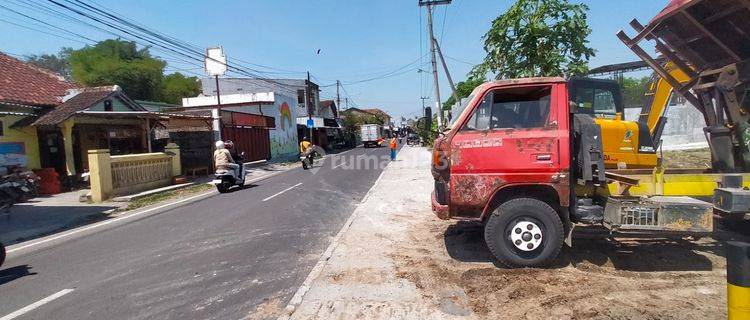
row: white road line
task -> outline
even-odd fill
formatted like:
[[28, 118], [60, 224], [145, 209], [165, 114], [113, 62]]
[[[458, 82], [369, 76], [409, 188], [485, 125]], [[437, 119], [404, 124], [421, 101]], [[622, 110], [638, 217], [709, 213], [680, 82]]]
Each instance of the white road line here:
[[151, 208], [135, 213], [105, 221], [85, 227], [81, 228], [52, 237], [11, 249], [7, 250], [7, 253], [11, 253], [22, 250], [27, 248], [56, 240], [70, 236], [74, 234], [101, 227], [102, 226], [126, 219], [132, 218], [138, 216], [154, 211], [202, 197], [206, 196], [215, 192], [215, 191], [208, 192], [197, 195], [173, 202]]
[[[297, 183], [297, 184], [281, 191], [262, 200], [264, 202], [273, 198], [284, 193], [285, 192], [290, 190], [300, 185], [302, 185], [302, 183]], [[0, 320], [2, 320], [1, 318]]]
[[9, 320], [14, 319], [27, 313], [43, 305], [61, 297], [75, 290], [73, 289], [65, 289], [58, 292], [40, 300], [29, 305], [12, 313], [0, 318], [0, 320]]
[[343, 162], [342, 163], [331, 168], [334, 169], [335, 169], [344, 165], [345, 164], [347, 163]]

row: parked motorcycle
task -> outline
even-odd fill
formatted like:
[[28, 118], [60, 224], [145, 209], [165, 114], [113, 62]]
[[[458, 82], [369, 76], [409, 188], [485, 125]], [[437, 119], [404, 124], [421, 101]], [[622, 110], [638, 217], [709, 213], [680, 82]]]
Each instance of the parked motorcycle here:
[[216, 185], [217, 189], [220, 193], [224, 193], [228, 192], [231, 187], [236, 186], [242, 187], [245, 183], [245, 173], [243, 162], [244, 164], [244, 157], [245, 153], [241, 152], [236, 158], [237, 163], [239, 164], [239, 168], [238, 177], [235, 177], [231, 170], [217, 170], [215, 173], [215, 179], [211, 182]]
[[13, 204], [26, 201], [39, 195], [38, 192], [40, 178], [37, 175], [30, 171], [17, 170], [0, 178], [0, 210], [8, 210]]

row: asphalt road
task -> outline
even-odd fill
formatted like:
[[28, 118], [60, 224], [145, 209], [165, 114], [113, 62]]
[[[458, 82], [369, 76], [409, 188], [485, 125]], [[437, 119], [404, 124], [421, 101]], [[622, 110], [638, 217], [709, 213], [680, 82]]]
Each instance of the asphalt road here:
[[387, 156], [388, 148], [366, 149], [359, 147], [341, 155], [344, 162], [330, 158], [316, 164], [316, 170], [293, 169], [228, 194], [217, 194], [153, 212], [138, 218], [126, 219], [41, 244], [14, 249], [0, 272], [0, 320], [19, 319], [237, 319], [254, 312], [260, 304], [268, 313], [281, 312], [273, 306], [284, 306], [305, 278], [322, 253], [378, 177], [382, 169], [367, 158]]

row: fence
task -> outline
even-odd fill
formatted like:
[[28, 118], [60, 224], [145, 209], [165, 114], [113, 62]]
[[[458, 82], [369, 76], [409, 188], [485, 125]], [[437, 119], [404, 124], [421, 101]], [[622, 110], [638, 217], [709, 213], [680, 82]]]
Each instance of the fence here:
[[91, 191], [91, 197], [94, 202], [102, 202], [114, 196], [130, 194], [165, 186], [171, 184], [173, 177], [181, 175], [180, 149], [176, 144], [170, 143], [165, 148], [165, 152], [115, 156], [111, 156], [108, 150], [89, 150], [88, 154], [90, 171]]

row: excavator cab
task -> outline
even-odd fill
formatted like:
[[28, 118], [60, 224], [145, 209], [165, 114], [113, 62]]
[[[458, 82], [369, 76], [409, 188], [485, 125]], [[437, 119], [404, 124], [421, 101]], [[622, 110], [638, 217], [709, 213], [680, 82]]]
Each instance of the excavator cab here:
[[590, 115], [601, 128], [605, 168], [652, 168], [656, 166], [657, 162], [658, 137], [652, 136], [646, 123], [641, 121], [627, 121], [623, 119], [624, 109], [623, 97], [618, 82], [612, 80], [576, 77], [569, 80], [569, 98], [574, 107], [571, 112]]

